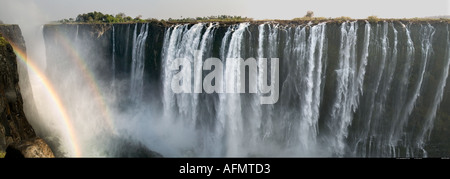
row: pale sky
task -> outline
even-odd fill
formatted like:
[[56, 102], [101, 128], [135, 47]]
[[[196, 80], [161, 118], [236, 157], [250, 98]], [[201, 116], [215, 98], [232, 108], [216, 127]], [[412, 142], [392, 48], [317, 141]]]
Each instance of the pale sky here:
[[79, 14], [88, 12], [97, 11], [110, 14], [116, 14], [123, 11], [126, 15], [134, 17], [141, 14], [144, 18], [154, 18], [161, 19], [187, 17], [194, 17], [216, 15], [236, 15], [250, 17], [256, 19], [290, 19], [304, 16], [308, 10], [312, 10], [316, 16], [327, 17], [331, 17], [348, 16], [354, 18], [364, 18], [373, 15], [384, 18], [422, 17], [442, 15], [450, 15], [450, 0], [372, 0], [370, 1], [364, 0], [255, 0], [0, 0], [0, 19], [8, 23], [19, 23], [19, 21], [27, 19], [27, 16], [48, 20], [57, 20], [66, 18], [75, 17]]

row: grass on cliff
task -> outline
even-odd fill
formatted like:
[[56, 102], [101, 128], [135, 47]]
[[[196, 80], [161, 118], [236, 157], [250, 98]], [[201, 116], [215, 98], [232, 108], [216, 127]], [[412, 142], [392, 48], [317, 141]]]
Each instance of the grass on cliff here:
[[125, 22], [111, 22], [113, 23], [105, 22], [92, 22], [88, 23], [84, 22], [77, 22], [61, 23], [57, 22], [52, 24], [104, 24], [127, 23], [157, 23], [168, 24], [191, 23], [206, 23], [210, 22], [229, 23], [252, 22], [264, 22], [271, 21], [283, 23], [296, 23], [300, 22], [302, 23], [307, 22], [311, 22], [315, 24], [323, 22], [332, 22], [339, 23], [351, 21], [367, 21], [371, 23], [374, 23], [386, 21], [392, 22], [393, 21], [399, 21], [409, 23], [419, 23], [424, 22], [437, 23], [439, 22], [450, 23], [450, 19], [446, 18], [394, 18], [379, 18], [375, 16], [370, 16], [364, 19], [355, 19], [348, 17], [343, 16], [343, 17], [332, 18], [318, 17], [305, 18], [305, 17], [290, 19], [292, 20], [269, 19], [259, 20], [255, 20], [251, 18], [241, 18], [219, 19], [198, 19], [192, 18], [159, 20], [157, 19], [149, 19], [137, 21]]
[[101, 24], [124, 23], [158, 23], [167, 24], [190, 23], [212, 22], [227, 23], [252, 22], [261, 22], [274, 21], [284, 23], [299, 23], [310, 22], [314, 23], [327, 22], [335, 22], [340, 23], [350, 21], [360, 20], [367, 21], [372, 23], [376, 23], [382, 21], [398, 21], [414, 23], [419, 22], [450, 22], [450, 18], [446, 18], [446, 16], [431, 18], [409, 18], [397, 19], [379, 18], [376, 16], [370, 16], [364, 19], [355, 19], [348, 17], [343, 16], [334, 18], [318, 17], [314, 17], [314, 13], [312, 11], [308, 11], [308, 12], [305, 16], [288, 20], [281, 20], [277, 19], [269, 20], [255, 20], [252, 18], [237, 16], [222, 15], [214, 16], [201, 17], [191, 18], [190, 17], [186, 18], [172, 19], [173, 18], [159, 20], [154, 18], [143, 19], [140, 15], [134, 18], [127, 16], [123, 13], [115, 14], [117, 15], [105, 14], [96, 11], [83, 14], [79, 14], [76, 18], [72, 18], [60, 20], [53, 23], [60, 24]]
[[170, 18], [167, 20], [162, 20], [160, 21], [165, 21], [173, 23], [186, 23], [205, 22], [235, 22], [254, 21], [252, 20], [254, 19], [245, 17], [237, 16], [220, 15], [218, 16], [198, 17], [194, 18], [188, 18], [174, 19]]
[[6, 154], [6, 152], [2, 152], [4, 151], [0, 152], [0, 158], [4, 158]]
[[0, 46], [4, 46], [8, 43], [4, 38], [0, 32]]

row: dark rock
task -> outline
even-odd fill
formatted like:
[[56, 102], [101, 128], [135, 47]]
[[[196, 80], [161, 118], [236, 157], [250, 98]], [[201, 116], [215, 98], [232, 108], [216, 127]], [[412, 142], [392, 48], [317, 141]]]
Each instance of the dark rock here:
[[107, 156], [111, 157], [130, 158], [160, 158], [164, 157], [160, 154], [156, 152], [151, 150], [147, 147], [141, 143], [137, 141], [130, 138], [115, 136], [111, 136], [104, 138], [107, 139], [105, 144], [103, 145], [107, 146], [107, 151], [104, 151], [106, 155]]
[[[28, 122], [24, 110], [24, 103], [22, 97], [21, 89], [19, 83], [19, 72], [20, 66], [18, 68], [16, 56], [10, 43], [0, 34], [0, 152], [5, 151], [5, 147], [7, 147], [7, 153], [5, 157], [54, 157], [53, 153], [46, 143], [41, 139], [37, 137], [35, 132], [31, 125]], [[16, 26], [8, 26], [8, 33], [13, 34]], [[0, 29], [5, 32], [5, 26], [2, 24]], [[17, 34], [13, 35], [14, 37], [21, 36], [20, 30]]]
[[[17, 57], [17, 63], [14, 65], [17, 66], [18, 75], [17, 79], [20, 87], [20, 93], [23, 99], [27, 99], [23, 103], [23, 110], [27, 117], [28, 122], [30, 122], [34, 127], [38, 127], [35, 121], [40, 121], [33, 95], [31, 85], [29, 78], [27, 67], [24, 63], [19, 63], [20, 60]], [[17, 50], [26, 54], [26, 45], [20, 27], [17, 25], [2, 24], [4, 25], [0, 25], [0, 32], [6, 41], [8, 41]], [[10, 92], [13, 92], [7, 94], [8, 99], [13, 99], [16, 97], [14, 89]]]
[[25, 140], [19, 141], [21, 142], [10, 144], [6, 150], [6, 153], [5, 158], [54, 158], [54, 154], [50, 148], [43, 139], [37, 137], [31, 139]]
[[134, 143], [125, 141], [125, 142], [118, 145], [119, 149], [116, 154], [118, 158], [119, 157], [144, 158], [160, 158], [164, 157], [162, 155], [147, 148], [147, 147], [140, 143]]
[[19, 85], [18, 83], [19, 77], [16, 57], [10, 44], [4, 38], [0, 36], [0, 106], [0, 132], [1, 138], [0, 151], [4, 151], [6, 146], [7, 146], [13, 142], [18, 142], [21, 140], [35, 137], [36, 135], [33, 129], [26, 119], [23, 109], [23, 103]]

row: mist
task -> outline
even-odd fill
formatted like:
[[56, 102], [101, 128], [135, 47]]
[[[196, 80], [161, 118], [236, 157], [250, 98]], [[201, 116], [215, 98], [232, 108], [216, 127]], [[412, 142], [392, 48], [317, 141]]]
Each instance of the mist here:
[[[126, 1], [96, 2], [89, 5], [80, 2], [19, 0], [1, 2], [0, 19], [7, 24], [19, 24], [26, 42], [28, 59], [37, 65], [39, 71], [28, 70], [33, 96], [23, 96], [25, 103], [32, 103], [29, 99], [33, 99], [38, 112], [25, 111], [27, 117], [39, 136], [48, 142], [57, 157], [144, 157], [164, 155], [169, 157], [276, 156], [396, 156], [390, 150], [416, 151], [425, 151], [423, 144], [426, 139], [416, 138], [414, 129], [409, 129], [412, 135], [396, 135], [405, 133], [410, 115], [422, 114], [414, 106], [417, 98], [434, 92], [422, 93], [422, 85], [417, 85], [416, 92], [409, 92], [401, 86], [396, 86], [402, 93], [414, 95], [409, 109], [403, 109], [402, 105], [396, 105], [398, 111], [409, 111], [397, 125], [396, 118], [382, 112], [393, 108], [384, 98], [396, 93], [390, 92], [392, 80], [384, 80], [384, 76], [393, 76], [400, 67], [391, 69], [387, 75], [384, 69], [366, 74], [378, 74], [379, 78], [367, 76], [364, 84], [365, 71], [360, 73], [356, 81], [347, 69], [358, 71], [368, 69], [383, 69], [385, 63], [369, 63], [379, 59], [386, 60], [386, 54], [397, 54], [394, 44], [432, 47], [431, 37], [435, 30], [434, 26], [400, 26], [397, 22], [361, 25], [366, 22], [343, 23], [339, 29], [331, 29], [348, 35], [340, 45], [347, 48], [327, 50], [328, 42], [333, 49], [341, 39], [326, 35], [330, 30], [326, 24], [310, 24], [306, 26], [290, 27], [268, 22], [257, 26], [248, 22], [221, 27], [205, 23], [169, 26], [158, 32], [148, 33], [149, 23], [123, 24], [75, 24], [43, 25], [59, 19], [74, 17], [80, 13], [99, 11], [110, 14], [122, 12], [131, 16], [142, 14], [144, 18], [172, 18], [205, 16], [222, 14], [246, 16], [258, 19], [289, 19], [303, 16], [309, 7], [286, 1], [277, 2], [277, 6], [267, 2], [256, 5], [247, 1], [237, 7], [230, 3], [222, 2], [219, 7], [201, 0], [190, 3], [184, 1], [177, 6], [167, 2], [153, 1], [156, 5], [149, 8], [139, 3], [125, 6]], [[296, 64], [283, 66], [282, 90], [279, 102], [274, 106], [261, 105], [257, 95], [237, 94], [214, 95], [194, 94], [172, 94], [166, 83], [174, 75], [166, 70], [166, 63], [176, 57], [190, 57], [200, 45], [205, 58], [214, 56], [240, 58], [242, 54], [262, 57], [266, 55], [271, 57], [286, 56], [285, 63]], [[411, 7], [402, 12], [394, 5], [385, 8], [382, 2], [372, 6], [352, 1], [346, 3], [308, 4], [317, 16], [333, 17], [344, 16], [363, 18], [373, 14], [382, 17], [421, 17], [435, 15], [448, 15], [448, 3], [429, 3], [422, 7], [420, 3], [411, 2]], [[377, 89], [381, 82], [382, 92], [362, 92], [365, 84]], [[378, 143], [375, 153], [365, 152], [365, 146], [370, 146], [373, 139]], [[414, 29], [414, 40], [423, 39], [421, 44], [413, 44], [409, 36], [409, 29]], [[366, 64], [359, 68], [338, 66], [339, 59], [344, 64]], [[439, 88], [444, 90], [446, 77], [435, 76], [441, 80]], [[151, 37], [159, 40], [160, 48], [152, 46]], [[39, 75], [44, 75], [52, 85], [45, 85]], [[431, 131], [432, 127], [427, 126], [419, 132], [424, 133]], [[436, 107], [427, 111], [431, 114], [441, 111]], [[445, 92], [441, 90], [435, 99], [441, 99]], [[444, 54], [441, 49], [435, 47], [436, 55]], [[440, 100], [434, 100], [432, 106], [440, 106]], [[385, 57], [380, 59], [376, 53], [382, 51]], [[363, 62], [370, 55], [377, 55], [367, 62]], [[399, 55], [399, 59], [406, 61], [411, 59]], [[427, 65], [428, 57], [424, 56], [421, 60]], [[372, 42], [367, 34], [373, 35], [376, 42]], [[430, 117], [426, 123], [432, 123], [435, 117]], [[421, 99], [416, 106], [431, 106], [421, 103]], [[422, 75], [432, 67], [423, 68]], [[155, 78], [145, 73], [158, 74]], [[153, 68], [143, 65], [153, 63]], [[333, 55], [321, 54], [330, 51]], [[392, 126], [381, 126], [383, 122]], [[373, 103], [381, 105], [374, 108]], [[149, 62], [149, 58], [158, 59]], [[25, 74], [20, 74], [21, 81]], [[304, 60], [298, 64], [297, 59]], [[400, 98], [406, 100], [409, 96]], [[276, 50], [283, 48], [287, 51]]]
[[[28, 59], [38, 66], [38, 71], [43, 73], [51, 82], [66, 111], [70, 122], [65, 121], [61, 109], [56, 103], [49, 91], [49, 86], [45, 86], [34, 71], [28, 70], [33, 96], [23, 96], [25, 103], [31, 103], [29, 99], [33, 97], [38, 114], [29, 111], [25, 111], [28, 119], [39, 136], [48, 142], [57, 157], [70, 157], [77, 156], [74, 150], [73, 142], [77, 144], [82, 156], [98, 157], [103, 156], [127, 156], [140, 155], [124, 151], [142, 148], [141, 144], [131, 136], [141, 135], [145, 128], [138, 131], [137, 135], [129, 132], [129, 127], [142, 126], [142, 122], [138, 119], [143, 116], [155, 116], [151, 114], [142, 114], [136, 115], [132, 112], [118, 112], [112, 109], [107, 119], [124, 127], [116, 129], [111, 128], [111, 124], [106, 124], [105, 114], [99, 111], [106, 110], [100, 108], [107, 108], [117, 106], [116, 96], [110, 90], [110, 84], [100, 81], [89, 81], [86, 76], [87, 70], [98, 68], [102, 65], [92, 61], [84, 66], [88, 69], [77, 68], [77, 59], [73, 55], [59, 60], [66, 62], [73, 68], [59, 69], [54, 74], [49, 74], [47, 65], [53, 65], [46, 63], [46, 50], [43, 34], [43, 25], [55, 19], [50, 19], [41, 11], [33, 0], [22, 0], [18, 1], [2, 1], [0, 9], [0, 19], [6, 24], [18, 24], [22, 31], [26, 43]], [[96, 49], [87, 39], [69, 39], [68, 44], [76, 52], [64, 51], [59, 54], [68, 53], [85, 54], [87, 49]], [[101, 94], [91, 88], [93, 82], [97, 84]], [[103, 58], [93, 54], [90, 59], [98, 59]], [[75, 134], [69, 134], [68, 127], [72, 128]], [[107, 99], [101, 105], [98, 98]], [[22, 81], [25, 75], [20, 74]], [[161, 149], [165, 152], [170, 150]], [[155, 127], [158, 125], [150, 125]]]

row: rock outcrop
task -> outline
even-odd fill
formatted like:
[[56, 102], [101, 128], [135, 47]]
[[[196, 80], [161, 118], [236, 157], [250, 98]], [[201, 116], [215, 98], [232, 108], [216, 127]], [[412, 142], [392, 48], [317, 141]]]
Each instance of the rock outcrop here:
[[[38, 112], [36, 107], [30, 82], [27, 68], [25, 64], [17, 61], [17, 65], [19, 76], [19, 80], [20, 92], [23, 98], [26, 99], [23, 104], [23, 109], [28, 118], [27, 118], [30, 123], [34, 125], [33, 121], [40, 121]], [[3, 24], [5, 25], [0, 25], [0, 33], [4, 36], [5, 40], [12, 44], [13, 48], [16, 48], [26, 56], [27, 51], [25, 41], [20, 28], [18, 25]]]
[[27, 140], [23, 140], [17, 143], [14, 143], [8, 146], [7, 150], [6, 148], [6, 153], [5, 158], [54, 158], [54, 154], [50, 148], [44, 140], [38, 137], [34, 138], [28, 139]]
[[19, 74], [17, 60], [13, 48], [7, 40], [0, 35], [0, 152], [5, 151], [8, 146], [16, 149], [22, 153], [24, 157], [53, 157], [53, 152], [48, 148], [43, 140], [37, 137], [35, 132], [31, 125], [28, 122], [24, 110], [24, 104], [19, 83]]

